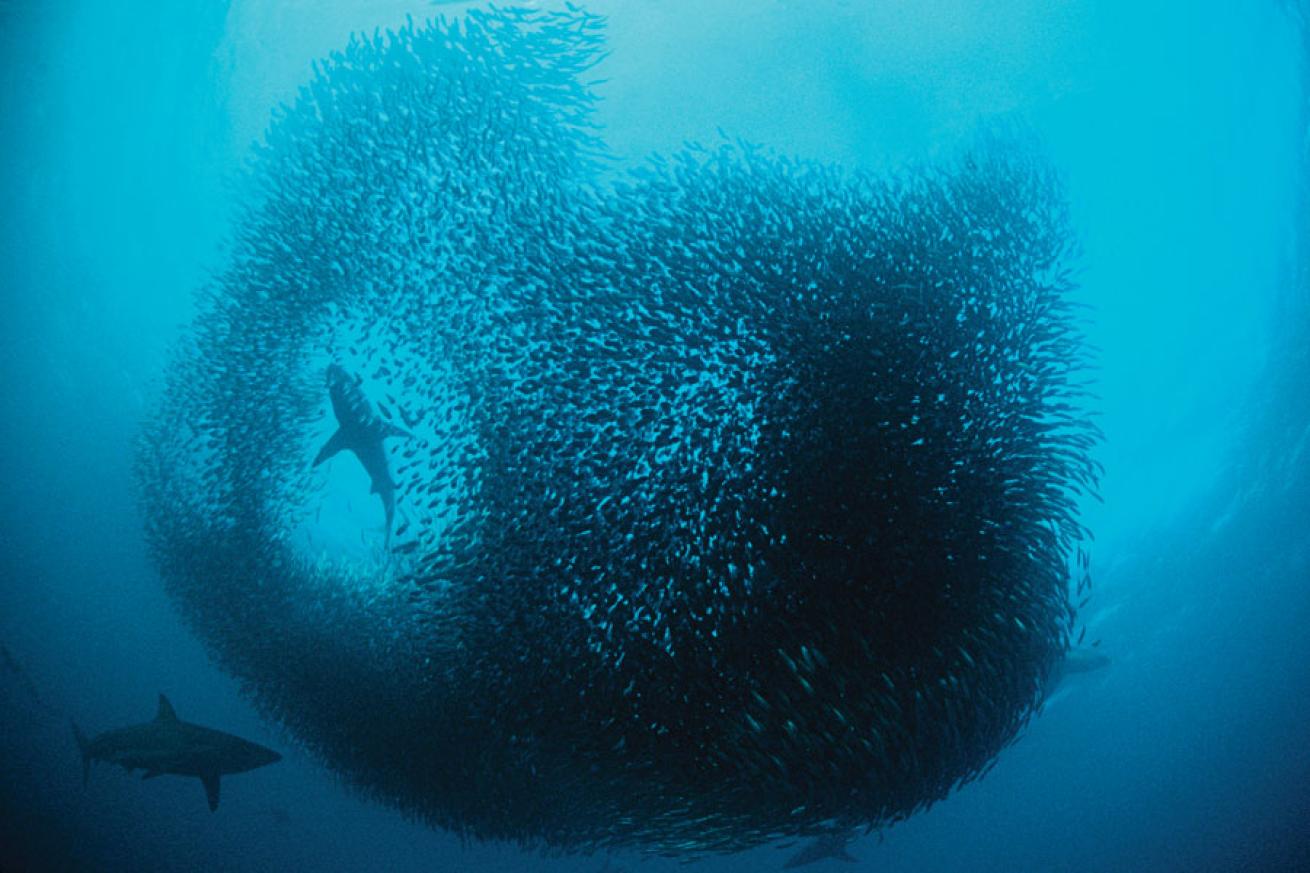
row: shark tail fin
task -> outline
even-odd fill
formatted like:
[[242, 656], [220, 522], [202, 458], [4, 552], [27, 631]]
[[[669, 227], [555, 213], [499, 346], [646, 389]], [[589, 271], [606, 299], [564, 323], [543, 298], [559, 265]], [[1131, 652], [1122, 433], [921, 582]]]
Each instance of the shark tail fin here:
[[347, 439], [342, 429], [338, 429], [321, 449], [318, 453], [313, 462], [313, 466], [317, 466], [323, 462], [344, 449], [347, 443]]
[[379, 492], [383, 504], [385, 520], [385, 527], [384, 548], [390, 549], [390, 540], [393, 526], [395, 510], [395, 502], [394, 493], [388, 491], [387, 493]]
[[78, 746], [82, 761], [83, 779], [83, 784], [85, 788], [89, 780], [89, 773], [91, 761], [90, 746], [88, 739], [75, 722], [70, 722], [73, 734]]

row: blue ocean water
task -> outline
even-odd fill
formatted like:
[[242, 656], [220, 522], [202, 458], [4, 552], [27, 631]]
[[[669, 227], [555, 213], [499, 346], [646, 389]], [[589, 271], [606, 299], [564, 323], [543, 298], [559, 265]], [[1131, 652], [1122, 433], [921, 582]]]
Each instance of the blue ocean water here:
[[[860, 869], [932, 871], [1302, 870], [1310, 848], [1310, 764], [1303, 693], [1310, 681], [1310, 475], [1310, 150], [1310, 9], [1295, 3], [940, 2], [626, 2], [587, 4], [608, 18], [606, 59], [597, 67], [600, 135], [623, 161], [728, 133], [785, 153], [881, 173], [951, 155], [988, 123], [1030, 127], [1066, 181], [1083, 250], [1078, 278], [1096, 355], [1102, 499], [1087, 501], [1094, 587], [1080, 620], [1112, 665], [1066, 682], [986, 777], [906, 822], [850, 843]], [[0, 863], [5, 869], [428, 870], [670, 870], [677, 862], [634, 855], [549, 858], [430, 830], [353, 793], [275, 724], [266, 722], [181, 622], [147, 554], [133, 470], [133, 443], [160, 394], [169, 355], [207, 279], [223, 268], [252, 144], [312, 73], [312, 63], [363, 33], [438, 14], [460, 16], [470, 4], [389, 2], [104, 4], [0, 4], [0, 133], [3, 443], [7, 464], [0, 490], [0, 641], [6, 649], [0, 712]], [[84, 790], [69, 718], [94, 731], [146, 720], [163, 690], [183, 716], [281, 749], [282, 763], [225, 781], [223, 807], [211, 815], [193, 779], [141, 781], [100, 765]], [[792, 850], [769, 847], [694, 862], [707, 872], [779, 869]]]

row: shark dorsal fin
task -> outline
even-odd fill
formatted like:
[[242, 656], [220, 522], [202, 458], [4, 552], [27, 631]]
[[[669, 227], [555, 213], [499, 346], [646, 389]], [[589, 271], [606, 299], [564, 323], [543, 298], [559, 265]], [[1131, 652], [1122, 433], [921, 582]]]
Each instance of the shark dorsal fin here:
[[159, 696], [159, 703], [156, 717], [156, 721], [165, 722], [174, 722], [179, 720], [171, 704], [165, 695], [161, 693]]

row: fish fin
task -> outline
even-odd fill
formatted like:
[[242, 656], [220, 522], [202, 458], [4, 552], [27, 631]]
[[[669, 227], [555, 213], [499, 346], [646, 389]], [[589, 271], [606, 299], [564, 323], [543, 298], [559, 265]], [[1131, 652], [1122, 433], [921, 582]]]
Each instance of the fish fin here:
[[176, 722], [178, 719], [173, 707], [165, 695], [160, 692], [157, 714], [155, 720], [161, 722]]
[[347, 440], [345, 433], [342, 429], [338, 429], [321, 449], [318, 453], [313, 462], [313, 466], [317, 466], [334, 455], [346, 448]]
[[147, 769], [142, 776], [142, 781], [154, 778], [162, 775], [162, 771], [151, 770]]
[[209, 807], [211, 811], [216, 811], [219, 803], [220, 789], [220, 776], [218, 772], [213, 772], [200, 776], [202, 782], [205, 790]]
[[382, 437], [404, 438], [413, 439], [413, 434], [407, 430], [396, 425], [390, 422], [382, 421]]
[[82, 732], [75, 722], [70, 721], [73, 734], [77, 743], [82, 760], [83, 774], [83, 784], [85, 788], [89, 780], [89, 771], [91, 762], [90, 747], [88, 739]]

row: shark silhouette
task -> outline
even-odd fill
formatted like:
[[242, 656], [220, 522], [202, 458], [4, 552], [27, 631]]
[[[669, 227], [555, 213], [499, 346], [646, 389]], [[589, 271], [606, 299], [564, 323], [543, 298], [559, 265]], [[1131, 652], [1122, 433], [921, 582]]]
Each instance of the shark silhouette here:
[[1097, 651], [1087, 648], [1079, 649], [1075, 648], [1067, 652], [1062, 660], [1057, 663], [1047, 681], [1047, 696], [1051, 697], [1067, 678], [1073, 675], [1093, 672], [1106, 668], [1112, 663], [1109, 657]]
[[118, 764], [129, 771], [144, 769], [144, 780], [166, 774], [199, 777], [204, 785], [210, 810], [216, 810], [219, 802], [220, 776], [243, 772], [280, 761], [280, 754], [263, 746], [224, 732], [181, 721], [166, 697], [160, 693], [157, 716], [151, 722], [108, 731], [89, 740], [74, 722], [72, 729], [82, 757], [84, 786], [88, 781], [91, 762], [97, 760]]
[[326, 381], [338, 429], [321, 449], [313, 462], [315, 467], [343, 450], [353, 452], [369, 476], [371, 483], [370, 493], [377, 493], [382, 502], [385, 515], [386, 540], [389, 544], [394, 514], [396, 485], [392, 479], [383, 440], [389, 437], [409, 436], [408, 432], [385, 421], [375, 413], [360, 386], [360, 380], [352, 376], [338, 364], [333, 363], [327, 368]]
[[818, 837], [787, 860], [782, 869], [792, 869], [829, 859], [853, 862], [858, 860], [847, 852], [847, 845], [852, 836], [851, 831], [840, 831]]

